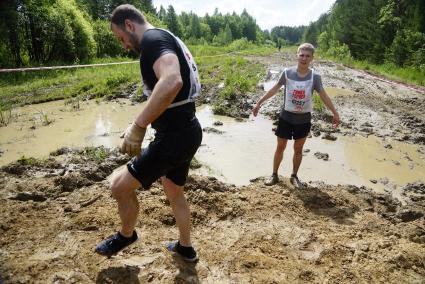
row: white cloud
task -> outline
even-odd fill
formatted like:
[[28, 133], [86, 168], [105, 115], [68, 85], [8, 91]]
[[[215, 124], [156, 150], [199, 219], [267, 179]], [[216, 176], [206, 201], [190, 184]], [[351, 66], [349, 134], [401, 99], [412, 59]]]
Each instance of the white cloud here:
[[211, 15], [216, 7], [223, 14], [235, 12], [240, 14], [245, 8], [249, 14], [255, 18], [258, 25], [263, 29], [270, 29], [276, 26], [292, 26], [307, 25], [311, 22], [317, 20], [320, 15], [328, 11], [336, 0], [300, 0], [296, 1], [288, 0], [270, 0], [256, 1], [252, 0], [240, 1], [218, 0], [214, 1], [208, 1], [182, 0], [178, 1], [162, 0], [154, 0], [153, 3], [158, 9], [161, 5], [165, 8], [172, 4], [177, 13], [192, 11], [202, 17], [207, 13]]

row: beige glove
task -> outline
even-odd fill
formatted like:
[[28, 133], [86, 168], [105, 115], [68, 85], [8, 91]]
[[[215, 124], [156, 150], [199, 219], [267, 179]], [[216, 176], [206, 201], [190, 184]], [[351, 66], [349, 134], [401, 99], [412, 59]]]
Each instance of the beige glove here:
[[121, 146], [121, 152], [125, 154], [126, 153], [132, 157], [137, 155], [140, 153], [141, 149], [141, 145], [144, 138], [146, 132], [146, 128], [139, 127], [134, 121], [126, 130], [123, 136], [124, 139]]

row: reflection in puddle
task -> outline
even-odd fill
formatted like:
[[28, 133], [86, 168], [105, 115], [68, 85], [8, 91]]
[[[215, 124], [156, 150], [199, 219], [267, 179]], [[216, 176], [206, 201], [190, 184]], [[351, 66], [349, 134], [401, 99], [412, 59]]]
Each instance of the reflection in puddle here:
[[[103, 145], [110, 148], [120, 145], [120, 135], [143, 107], [143, 104], [132, 105], [126, 100], [112, 102], [100, 102], [90, 101], [81, 103], [81, 109], [77, 111], [66, 109], [63, 101], [53, 102], [20, 108], [16, 110], [18, 121], [1, 128], [0, 149], [3, 153], [0, 159], [0, 165], [4, 165], [23, 156], [47, 157], [49, 153], [63, 146], [73, 147], [96, 146]], [[366, 138], [358, 136], [354, 137], [338, 136], [338, 140], [333, 142], [316, 137], [307, 140], [305, 147], [309, 152], [305, 153], [299, 174], [300, 178], [305, 181], [321, 181], [331, 184], [345, 184], [364, 185], [380, 190], [412, 182], [425, 180], [425, 166], [424, 157], [417, 152], [418, 146], [394, 141], [384, 141], [374, 137]], [[213, 115], [210, 106], [199, 107], [197, 115], [203, 127], [213, 127], [225, 132], [222, 134], [204, 133], [203, 143], [195, 157], [205, 166], [194, 172], [216, 176], [221, 180], [239, 185], [248, 184], [251, 178], [271, 175], [273, 155], [277, 141], [272, 130], [273, 126], [271, 121], [264, 117], [251, 118], [244, 122], [238, 122], [231, 118]], [[282, 176], [289, 176], [292, 168], [293, 142], [289, 141], [280, 170]], [[51, 124], [43, 126], [39, 116], [40, 110], [52, 120]], [[329, 153], [329, 161], [318, 160], [314, 155], [315, 152]], [[223, 122], [223, 126], [213, 126], [213, 122], [218, 120]], [[393, 147], [385, 148], [388, 143]]]

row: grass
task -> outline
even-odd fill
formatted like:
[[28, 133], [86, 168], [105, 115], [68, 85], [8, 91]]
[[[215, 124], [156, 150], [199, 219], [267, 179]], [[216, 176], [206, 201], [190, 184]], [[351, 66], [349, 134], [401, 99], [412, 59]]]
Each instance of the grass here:
[[110, 154], [110, 151], [106, 148], [102, 146], [98, 147], [86, 147], [82, 149], [79, 153], [80, 156], [88, 158], [90, 160], [96, 161], [97, 162], [101, 162], [105, 160]]
[[18, 164], [25, 166], [37, 166], [42, 164], [43, 162], [43, 160], [42, 159], [38, 159], [33, 157], [27, 157], [23, 155], [17, 161]]
[[[65, 99], [69, 102], [76, 98], [77, 101], [87, 98], [97, 98], [114, 96], [127, 90], [131, 86], [140, 82], [140, 74], [139, 63], [130, 64], [70, 69], [30, 71], [15, 73], [0, 73], [0, 109], [4, 118], [8, 110], [21, 105], [40, 103], [55, 100]], [[205, 45], [191, 46], [190, 48], [198, 63], [201, 75], [201, 83], [206, 84], [227, 81], [226, 85], [232, 85], [242, 92], [248, 91], [259, 79], [255, 77], [260, 71], [256, 63], [252, 67], [237, 54], [266, 55], [276, 52], [275, 48], [254, 45], [240, 40], [225, 47], [218, 47]], [[107, 58], [105, 59], [98, 59], [93, 63], [101, 63], [127, 61], [134, 61], [134, 58]], [[228, 94], [232, 90], [227, 89]]]
[[0, 74], [0, 105], [4, 110], [11, 106], [30, 104], [44, 102], [54, 100], [71, 98], [78, 96], [98, 97], [111, 96], [120, 89], [124, 89], [128, 86], [139, 82], [139, 69], [138, 64], [127, 64], [123, 65], [106, 66], [91, 68], [49, 70], [18, 73]]
[[325, 110], [325, 106], [319, 95], [315, 92], [314, 91], [313, 98], [313, 110], [316, 112], [320, 113], [324, 111]]
[[8, 107], [2, 107], [0, 104], [0, 126], [6, 126], [15, 118], [12, 112], [12, 108]]

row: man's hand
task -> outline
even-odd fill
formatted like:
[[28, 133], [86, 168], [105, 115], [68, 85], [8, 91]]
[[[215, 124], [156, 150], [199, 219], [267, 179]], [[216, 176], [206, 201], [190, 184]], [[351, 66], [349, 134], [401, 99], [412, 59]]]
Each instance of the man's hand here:
[[336, 113], [333, 115], [333, 119], [332, 124], [333, 128], [337, 128], [339, 126], [340, 120], [339, 115], [340, 114]]
[[257, 104], [256, 105], [252, 110], [252, 114], [253, 112], [254, 117], [256, 117], [258, 113], [261, 106]]
[[132, 157], [137, 155], [140, 153], [141, 149], [141, 145], [143, 141], [146, 132], [146, 128], [143, 128], [139, 126], [134, 122], [126, 129], [124, 136], [123, 137], [124, 139], [121, 146], [121, 152], [125, 154], [126, 153]]

